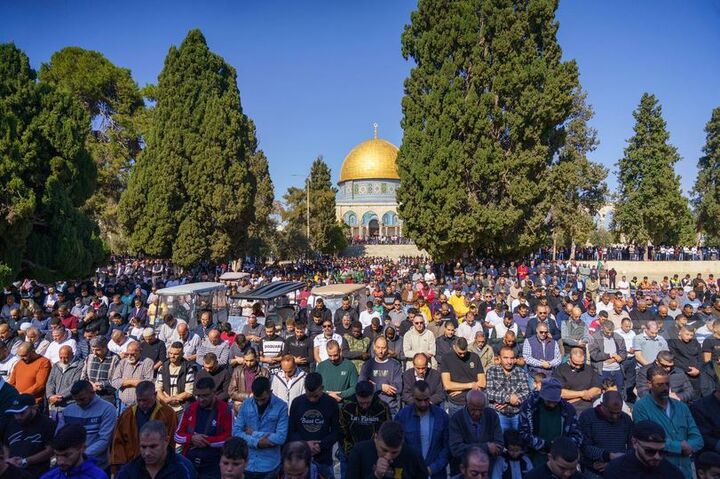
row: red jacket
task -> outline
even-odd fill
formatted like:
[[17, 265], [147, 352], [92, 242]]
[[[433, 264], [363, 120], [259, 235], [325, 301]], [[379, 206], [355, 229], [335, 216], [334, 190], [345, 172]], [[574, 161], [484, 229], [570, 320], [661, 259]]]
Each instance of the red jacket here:
[[[232, 417], [227, 402], [216, 400], [213, 413], [217, 423], [214, 427], [214, 434], [209, 434], [207, 439], [211, 448], [221, 448], [226, 440], [231, 436], [232, 430]], [[175, 442], [183, 447], [183, 454], [186, 455], [191, 446], [191, 438], [194, 433], [204, 434], [205, 424], [197, 425], [197, 418], [198, 402], [196, 401], [191, 403], [187, 410], [183, 413], [181, 422], [175, 434]]]

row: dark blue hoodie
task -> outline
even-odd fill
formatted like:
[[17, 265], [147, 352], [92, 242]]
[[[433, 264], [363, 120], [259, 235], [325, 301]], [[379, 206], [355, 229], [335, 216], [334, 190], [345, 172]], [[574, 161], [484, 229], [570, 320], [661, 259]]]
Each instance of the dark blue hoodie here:
[[92, 459], [86, 458], [80, 465], [67, 472], [63, 472], [59, 467], [55, 467], [43, 475], [40, 479], [108, 479], [108, 477], [104, 471], [97, 466], [95, 464]]

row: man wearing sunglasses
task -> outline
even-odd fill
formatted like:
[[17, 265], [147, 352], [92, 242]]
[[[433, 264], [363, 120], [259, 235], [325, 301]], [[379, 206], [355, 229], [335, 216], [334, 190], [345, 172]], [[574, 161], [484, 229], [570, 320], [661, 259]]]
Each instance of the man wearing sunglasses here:
[[[633, 419], [637, 422], [648, 419], [655, 422], [663, 428], [667, 437], [664, 450], [668, 461], [680, 469], [686, 479], [693, 479], [694, 475], [692, 468], [693, 455], [701, 450], [704, 444], [703, 439], [687, 405], [683, 402], [670, 397], [670, 380], [668, 371], [659, 365], [652, 365], [647, 372], [647, 378], [650, 385], [650, 394], [638, 400], [635, 405], [633, 412]], [[615, 477], [608, 475], [607, 470], [605, 477]]]
[[684, 477], [681, 471], [665, 458], [666, 452], [665, 446], [666, 442], [666, 434], [664, 429], [654, 421], [648, 420], [641, 420], [634, 424], [631, 441], [633, 449], [619, 458], [612, 460], [605, 469], [604, 477], [631, 477], [635, 479], [657, 478], [670, 479], [680, 479]]

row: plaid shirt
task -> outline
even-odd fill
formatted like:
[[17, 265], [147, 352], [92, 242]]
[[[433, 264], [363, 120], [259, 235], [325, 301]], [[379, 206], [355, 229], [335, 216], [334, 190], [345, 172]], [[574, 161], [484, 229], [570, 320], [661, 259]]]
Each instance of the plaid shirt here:
[[99, 392], [102, 396], [109, 396], [114, 395], [115, 391], [110, 382], [113, 372], [120, 359], [116, 354], [108, 351], [104, 359], [101, 359], [92, 353], [86, 358], [81, 376], [81, 379], [87, 380], [93, 383], [101, 383], [103, 386], [103, 390]]
[[514, 406], [509, 404], [510, 396], [514, 392], [521, 404], [530, 394], [527, 371], [515, 365], [508, 376], [500, 365], [493, 365], [486, 372], [486, 395], [491, 406], [506, 404], [506, 408], [497, 411], [507, 416], [513, 416], [519, 413], [520, 405]]

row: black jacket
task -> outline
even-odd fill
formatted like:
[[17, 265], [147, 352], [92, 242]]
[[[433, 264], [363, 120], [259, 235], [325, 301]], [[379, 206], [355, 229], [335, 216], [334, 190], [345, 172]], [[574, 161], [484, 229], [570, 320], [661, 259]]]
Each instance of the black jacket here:
[[[440, 374], [437, 370], [430, 368], [429, 364], [426, 373], [425, 380], [428, 384], [430, 388], [430, 403], [440, 406], [445, 399], [446, 395], [442, 385]], [[415, 371], [412, 367], [403, 373], [402, 380], [403, 387], [402, 396], [402, 400], [404, 404], [414, 404], [413, 393], [413, 387], [416, 381], [415, 376]]]
[[295, 356], [308, 358], [308, 364], [296, 364], [300, 369], [306, 372], [310, 372], [311, 367], [314, 363], [313, 341], [305, 334], [300, 340], [294, 335], [285, 339], [285, 347], [286, 353]]
[[448, 338], [444, 335], [440, 335], [436, 340], [436, 359], [439, 364], [441, 364], [445, 355], [450, 353], [452, 350], [452, 345], [456, 337]]
[[480, 425], [480, 437], [475, 437], [473, 430], [471, 428], [471, 420], [466, 408], [460, 409], [451, 416], [449, 422], [449, 446], [452, 457], [456, 462], [460, 460], [467, 449], [471, 446], [475, 445], [480, 447], [488, 454], [487, 443], [492, 442], [502, 446], [503, 442], [503, 435], [498, 414], [494, 409], [487, 407], [483, 410], [483, 415]]
[[[168, 446], [168, 455], [165, 464], [155, 477], [155, 479], [197, 479], [197, 474], [193, 466], [188, 459], [181, 455], [176, 454], [172, 448]], [[145, 479], [150, 477], [145, 467], [144, 459], [140, 456], [135, 459], [121, 468], [117, 474], [116, 479]]]
[[[678, 468], [665, 459], [663, 459], [657, 468], [649, 469], [644, 466], [637, 458], [634, 451], [611, 461], [605, 469], [603, 477], [608, 478], [656, 479], [660, 478], [665, 479], [684, 479], [684, 476]], [[526, 478], [533, 479], [532, 472]]]
[[353, 447], [361, 442], [372, 438], [379, 429], [382, 423], [392, 419], [387, 405], [375, 395], [367, 411], [362, 411], [358, 405], [356, 396], [352, 396], [342, 406], [340, 410], [340, 415], [339, 446], [343, 448], [345, 454], [349, 454]]
[[[670, 390], [676, 394], [682, 402], [689, 402], [693, 400], [695, 396], [695, 392], [691, 384], [687, 375], [676, 367], [670, 371], [669, 378], [670, 384]], [[649, 382], [647, 378], [647, 371], [655, 362], [637, 369], [636, 380], [637, 395], [640, 399], [649, 393]]]
[[720, 387], [720, 381], [717, 374], [716, 374], [713, 360], [703, 364], [700, 368], [700, 396], [706, 396], [713, 393], [716, 388]]
[[[347, 479], [374, 479], [374, 469], [378, 458], [376, 446], [374, 440], [368, 440], [359, 443], [354, 447], [350, 453], [348, 460], [348, 468]], [[428, 476], [427, 469], [422, 458], [405, 444], [403, 444], [400, 454], [393, 460], [391, 465], [395, 472], [390, 477], [406, 479], [412, 479], [425, 478]]]
[[704, 440], [704, 451], [710, 451], [715, 452], [720, 444], [720, 400], [718, 400], [714, 393], [712, 393], [695, 401], [690, 406], [690, 410]]
[[228, 391], [232, 374], [226, 365], [219, 365], [213, 373], [209, 373], [204, 369], [200, 369], [195, 376], [195, 384], [196, 386], [199, 380], [205, 377], [210, 377], [215, 382], [215, 390], [217, 399], [221, 401], [227, 401], [229, 397]]
[[347, 311], [341, 307], [336, 310], [334, 314], [333, 321], [336, 329], [342, 325], [342, 319], [345, 313], [349, 313], [351, 318], [352, 322], [357, 321], [359, 316], [357, 310], [351, 306]]

